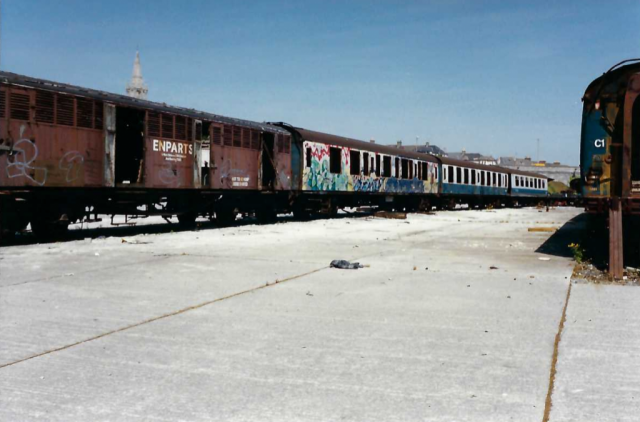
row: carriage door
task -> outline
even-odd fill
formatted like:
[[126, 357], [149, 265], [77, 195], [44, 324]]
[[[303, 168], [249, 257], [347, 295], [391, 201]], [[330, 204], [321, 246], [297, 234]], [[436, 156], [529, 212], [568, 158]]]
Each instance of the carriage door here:
[[262, 135], [261, 168], [261, 186], [262, 190], [274, 190], [275, 188], [276, 173], [274, 143], [274, 134], [267, 132], [263, 132]]

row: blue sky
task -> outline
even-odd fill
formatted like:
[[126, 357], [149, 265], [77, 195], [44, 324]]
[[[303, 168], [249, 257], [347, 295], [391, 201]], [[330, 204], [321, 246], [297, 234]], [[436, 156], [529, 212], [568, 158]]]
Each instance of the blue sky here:
[[580, 99], [588, 83], [618, 61], [640, 55], [640, 1], [484, 1], [480, 0], [392, 1], [139, 1], [3, 0], [1, 6], [1, 66], [3, 70], [120, 93], [130, 77], [135, 50], [139, 46], [149, 99], [257, 121], [285, 121], [301, 127], [382, 143], [430, 141], [451, 152], [463, 149], [497, 156], [514, 155], [536, 157], [536, 139], [540, 139], [541, 159], [578, 164], [581, 104]]

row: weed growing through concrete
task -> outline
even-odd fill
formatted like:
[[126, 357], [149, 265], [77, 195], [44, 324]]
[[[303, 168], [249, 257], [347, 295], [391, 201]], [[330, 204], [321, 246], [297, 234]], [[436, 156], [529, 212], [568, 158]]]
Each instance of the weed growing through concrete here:
[[574, 260], [578, 263], [582, 263], [584, 260], [584, 254], [585, 250], [578, 244], [576, 243], [572, 243], [567, 246], [572, 250], [572, 252]]

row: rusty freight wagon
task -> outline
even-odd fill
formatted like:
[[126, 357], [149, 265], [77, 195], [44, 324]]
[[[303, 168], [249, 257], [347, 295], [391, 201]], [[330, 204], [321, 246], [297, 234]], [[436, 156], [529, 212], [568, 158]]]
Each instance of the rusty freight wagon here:
[[42, 235], [66, 229], [69, 223], [97, 214], [108, 214], [177, 216], [182, 223], [191, 224], [198, 214], [216, 215], [222, 220], [235, 219], [235, 211], [250, 212], [271, 210], [278, 201], [286, 204], [291, 183], [291, 145], [289, 133], [279, 127], [207, 113], [0, 71], [0, 225], [5, 233], [23, 229], [30, 223], [34, 232]]

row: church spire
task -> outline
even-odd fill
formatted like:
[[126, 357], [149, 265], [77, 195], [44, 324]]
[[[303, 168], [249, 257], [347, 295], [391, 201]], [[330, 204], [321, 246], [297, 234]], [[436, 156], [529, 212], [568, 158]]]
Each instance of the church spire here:
[[148, 87], [144, 84], [144, 80], [142, 75], [139, 52], [136, 50], [136, 56], [134, 62], [132, 76], [131, 81], [127, 84], [126, 91], [129, 96], [136, 98], [143, 99], [147, 100]]

